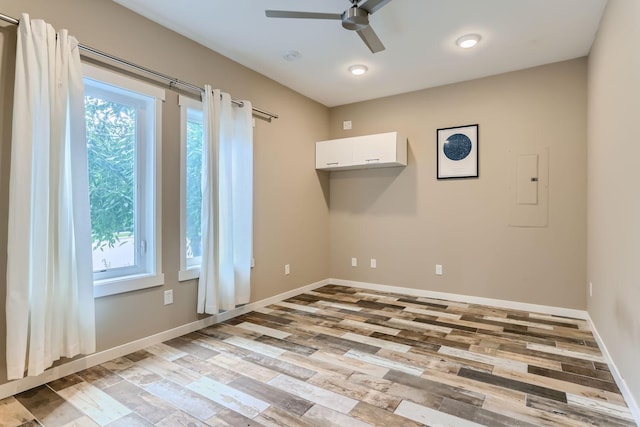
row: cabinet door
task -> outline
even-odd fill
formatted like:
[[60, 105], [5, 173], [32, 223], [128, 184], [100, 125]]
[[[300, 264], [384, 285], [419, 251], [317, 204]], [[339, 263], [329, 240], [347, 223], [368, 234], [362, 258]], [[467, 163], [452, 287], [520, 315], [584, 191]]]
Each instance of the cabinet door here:
[[396, 132], [372, 135], [359, 139], [354, 142], [354, 163], [365, 166], [369, 165], [397, 163], [396, 148], [397, 145]]
[[334, 141], [324, 141], [316, 143], [316, 169], [339, 169], [353, 165], [353, 144], [349, 141], [338, 140]]

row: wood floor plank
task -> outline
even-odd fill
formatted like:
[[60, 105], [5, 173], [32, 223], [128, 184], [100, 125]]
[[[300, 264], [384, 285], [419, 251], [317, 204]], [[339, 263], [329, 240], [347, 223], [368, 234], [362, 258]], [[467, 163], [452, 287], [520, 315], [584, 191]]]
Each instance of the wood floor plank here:
[[574, 421], [587, 424], [594, 425], [625, 427], [635, 426], [632, 420], [618, 418], [614, 415], [592, 410], [590, 407], [582, 405], [562, 404], [558, 405], [557, 402], [553, 402], [538, 396], [530, 396], [527, 400], [527, 406], [533, 408], [540, 409], [549, 412], [554, 412]]
[[299, 344], [293, 341], [290, 334], [286, 339], [278, 339], [267, 336], [263, 336], [256, 339], [256, 341], [271, 345], [272, 346], [280, 348], [286, 351], [289, 351], [308, 356], [309, 355], [314, 353], [318, 349], [305, 345]]
[[568, 404], [573, 407], [580, 408], [584, 410], [588, 409], [597, 412], [615, 417], [622, 418], [629, 421], [632, 421], [632, 415], [626, 405], [623, 406], [610, 403], [601, 399], [595, 399], [590, 397], [571, 394], [567, 394]]
[[543, 368], [558, 370], [558, 371], [562, 370], [562, 363], [557, 361], [549, 360], [545, 358], [526, 355], [524, 354], [506, 351], [500, 349], [496, 347], [487, 346], [486, 341], [480, 345], [474, 345], [469, 348], [470, 351], [481, 354], [485, 354], [523, 363], [527, 365], [531, 365]]
[[529, 366], [528, 371], [529, 373], [551, 378], [553, 378], [586, 386], [602, 390], [618, 393], [620, 392], [617, 386], [614, 382], [606, 381], [581, 375], [549, 369], [533, 366]]
[[280, 357], [280, 360], [306, 370], [311, 373], [310, 378], [318, 372], [323, 372], [330, 373], [336, 376], [345, 377], [345, 378], [351, 375], [354, 371], [347, 367], [328, 362], [320, 358], [305, 357], [296, 353], [287, 352]]
[[312, 427], [311, 422], [306, 421], [299, 417], [287, 411], [274, 406], [271, 406], [253, 420], [267, 427]]
[[445, 397], [442, 403], [438, 410], [451, 415], [486, 426], [522, 427], [538, 427], [540, 426], [520, 419], [515, 419], [497, 412], [492, 411], [456, 400]]
[[359, 402], [349, 414], [352, 417], [373, 426], [385, 426], [420, 427], [422, 424], [417, 423], [387, 410], [384, 410], [364, 402]]
[[[157, 396], [179, 408], [184, 412], [200, 420], [207, 420], [223, 409], [222, 406], [203, 396], [185, 387], [180, 386], [168, 380], [162, 380], [146, 387], [145, 390]], [[167, 418], [174, 418], [179, 419], [180, 415], [172, 415]], [[163, 421], [168, 422], [166, 418]]]
[[[106, 425], [106, 427], [155, 427], [151, 422], [134, 412], [132, 412], [118, 419], [113, 421]], [[83, 425], [74, 423], [74, 427], [80, 427]]]
[[534, 374], [510, 371], [497, 368], [492, 372], [498, 376], [533, 385], [550, 388], [566, 393], [573, 393], [571, 394], [593, 397], [606, 402], [605, 390], [595, 388], [553, 378], [541, 376]]
[[337, 426], [364, 427], [372, 427], [372, 425], [349, 416], [345, 414], [321, 405], [314, 405], [303, 417], [303, 419], [307, 420], [316, 426], [324, 426], [328, 427]]
[[175, 406], [148, 392], [142, 388], [132, 384], [127, 381], [123, 381], [103, 390], [107, 394], [135, 413], [154, 424], [162, 420], [178, 410]]
[[375, 365], [384, 368], [396, 370], [418, 376], [422, 375], [424, 371], [420, 366], [415, 366], [418, 364], [413, 364], [396, 361], [392, 359], [355, 350], [349, 350], [345, 355], [346, 357], [360, 361], [370, 365]]
[[83, 417], [83, 413], [73, 405], [58, 394], [46, 386], [40, 386], [33, 389], [15, 395], [16, 400], [25, 408], [36, 417], [36, 419], [48, 427], [50, 426], [55, 427], [62, 426], [75, 421]]
[[511, 389], [497, 385], [479, 382], [475, 380], [459, 376], [457, 374], [450, 374], [435, 370], [425, 370], [423, 378], [439, 382], [440, 383], [472, 392], [487, 396], [493, 396], [512, 403], [514, 405], [524, 405], [526, 401], [526, 393], [521, 391]]
[[254, 397], [242, 391], [207, 377], [202, 377], [188, 385], [187, 388], [215, 402], [220, 405], [230, 409], [248, 418], [253, 418], [269, 407], [269, 403]]
[[247, 377], [240, 377], [229, 384], [229, 386], [270, 404], [278, 407], [297, 416], [302, 416], [314, 405], [309, 401], [267, 384], [252, 379]]
[[155, 373], [164, 379], [170, 380], [174, 383], [185, 386], [199, 378], [198, 374], [187, 369], [181, 366], [154, 355], [153, 357], [146, 358], [137, 362], [136, 365], [151, 372]]
[[462, 368], [458, 374], [459, 376], [482, 382], [507, 388], [525, 393], [544, 397], [561, 402], [566, 403], [566, 394], [562, 392], [550, 388], [532, 384], [499, 376], [466, 368]]
[[[225, 354], [220, 354], [208, 360], [211, 362], [224, 369], [235, 372], [236, 374], [248, 377], [263, 383], [265, 383], [272, 379], [280, 373], [244, 359], [235, 357]], [[232, 382], [238, 379], [236, 377]]]
[[293, 363], [290, 362], [283, 357], [286, 353], [285, 352], [281, 358], [271, 358], [258, 353], [245, 356], [245, 359], [263, 367], [298, 379], [305, 380], [315, 375], [316, 371], [313, 370], [299, 364]]
[[377, 365], [370, 364], [359, 360], [356, 358], [351, 358], [341, 355], [319, 351], [310, 356], [310, 359], [316, 359], [321, 361], [330, 363], [337, 367], [341, 367], [373, 376], [383, 377], [389, 370], [389, 368]]
[[215, 415], [215, 416], [208, 420], [207, 419], [207, 424], [211, 426], [222, 427], [236, 427], [240, 426], [247, 427], [264, 427], [264, 425], [254, 419], [249, 418], [239, 413], [227, 408], [224, 409]]
[[35, 416], [22, 405], [14, 396], [0, 400], [0, 426], [16, 427], [35, 422]]
[[114, 421], [132, 412], [131, 410], [100, 389], [86, 382], [82, 382], [56, 392], [69, 403], [100, 425], [104, 425]]
[[394, 413], [414, 421], [428, 425], [448, 425], [460, 427], [481, 427], [482, 425], [459, 417], [442, 412], [405, 400], [399, 406]]
[[326, 407], [332, 408], [341, 413], [346, 414], [358, 403], [356, 400], [322, 388], [306, 382], [281, 374], [269, 382], [268, 384], [307, 400]]
[[[488, 395], [484, 401], [483, 408], [492, 412], [499, 413], [517, 420], [522, 420], [531, 424], [543, 427], [581, 427], [594, 424], [585, 424], [577, 420], [573, 420], [560, 411], [556, 410], [543, 410], [528, 406], [526, 401], [521, 404], [515, 404], [512, 402], [496, 396]], [[551, 405], [557, 407], [558, 402], [546, 399]], [[538, 399], [543, 399], [534, 396], [532, 397]], [[528, 399], [533, 398], [529, 395]]]
[[384, 378], [395, 384], [401, 384], [412, 388], [416, 390], [426, 390], [443, 398], [449, 398], [476, 406], [481, 406], [485, 396], [483, 393], [476, 392], [442, 383], [422, 377], [415, 377], [399, 371], [390, 371]]
[[393, 411], [401, 401], [398, 398], [376, 390], [358, 383], [349, 378], [345, 379], [331, 375], [320, 373], [308, 380], [309, 383], [334, 392], [388, 411]]

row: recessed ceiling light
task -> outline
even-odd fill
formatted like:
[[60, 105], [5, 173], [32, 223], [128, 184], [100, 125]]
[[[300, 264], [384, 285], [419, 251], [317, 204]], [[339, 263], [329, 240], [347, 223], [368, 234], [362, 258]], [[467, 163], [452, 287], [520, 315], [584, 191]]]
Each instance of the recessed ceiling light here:
[[285, 52], [284, 51], [283, 58], [288, 61], [293, 61], [298, 60], [301, 56], [300, 52], [299, 52], [295, 50], [289, 50]]
[[369, 68], [364, 65], [353, 65], [348, 68], [348, 70], [354, 75], [361, 75], [365, 74], [368, 70], [368, 69]]
[[480, 41], [481, 37], [480, 35], [476, 34], [468, 34], [463, 36], [462, 36], [456, 40], [456, 44], [460, 47], [466, 49], [474, 47]]

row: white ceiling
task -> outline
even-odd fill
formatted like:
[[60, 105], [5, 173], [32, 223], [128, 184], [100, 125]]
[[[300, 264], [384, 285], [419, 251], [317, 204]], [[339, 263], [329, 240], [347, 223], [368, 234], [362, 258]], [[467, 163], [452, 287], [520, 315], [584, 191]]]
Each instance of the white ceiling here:
[[[393, 0], [370, 17], [370, 23], [386, 47], [385, 51], [372, 54], [355, 32], [344, 30], [338, 20], [278, 19], [265, 17], [264, 9], [340, 13], [351, 5], [348, 0], [196, 0], [185, 1], [164, 0], [113, 0], [118, 3], [158, 23], [198, 42], [327, 106], [334, 106], [432, 87], [584, 56], [588, 54], [596, 33], [606, 0]], [[474, 49], [464, 50], [457, 47], [454, 40], [468, 32], [482, 35], [482, 41]], [[352, 64], [365, 64], [370, 71], [363, 76], [355, 77], [346, 70]], [[282, 55], [289, 50], [300, 51], [301, 57], [295, 61], [286, 61]]]

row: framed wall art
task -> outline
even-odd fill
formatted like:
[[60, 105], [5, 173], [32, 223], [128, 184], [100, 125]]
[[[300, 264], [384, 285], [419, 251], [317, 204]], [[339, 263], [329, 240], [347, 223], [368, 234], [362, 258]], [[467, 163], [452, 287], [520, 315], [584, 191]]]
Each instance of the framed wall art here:
[[478, 124], [437, 129], [437, 179], [476, 178], [479, 176], [478, 159]]

